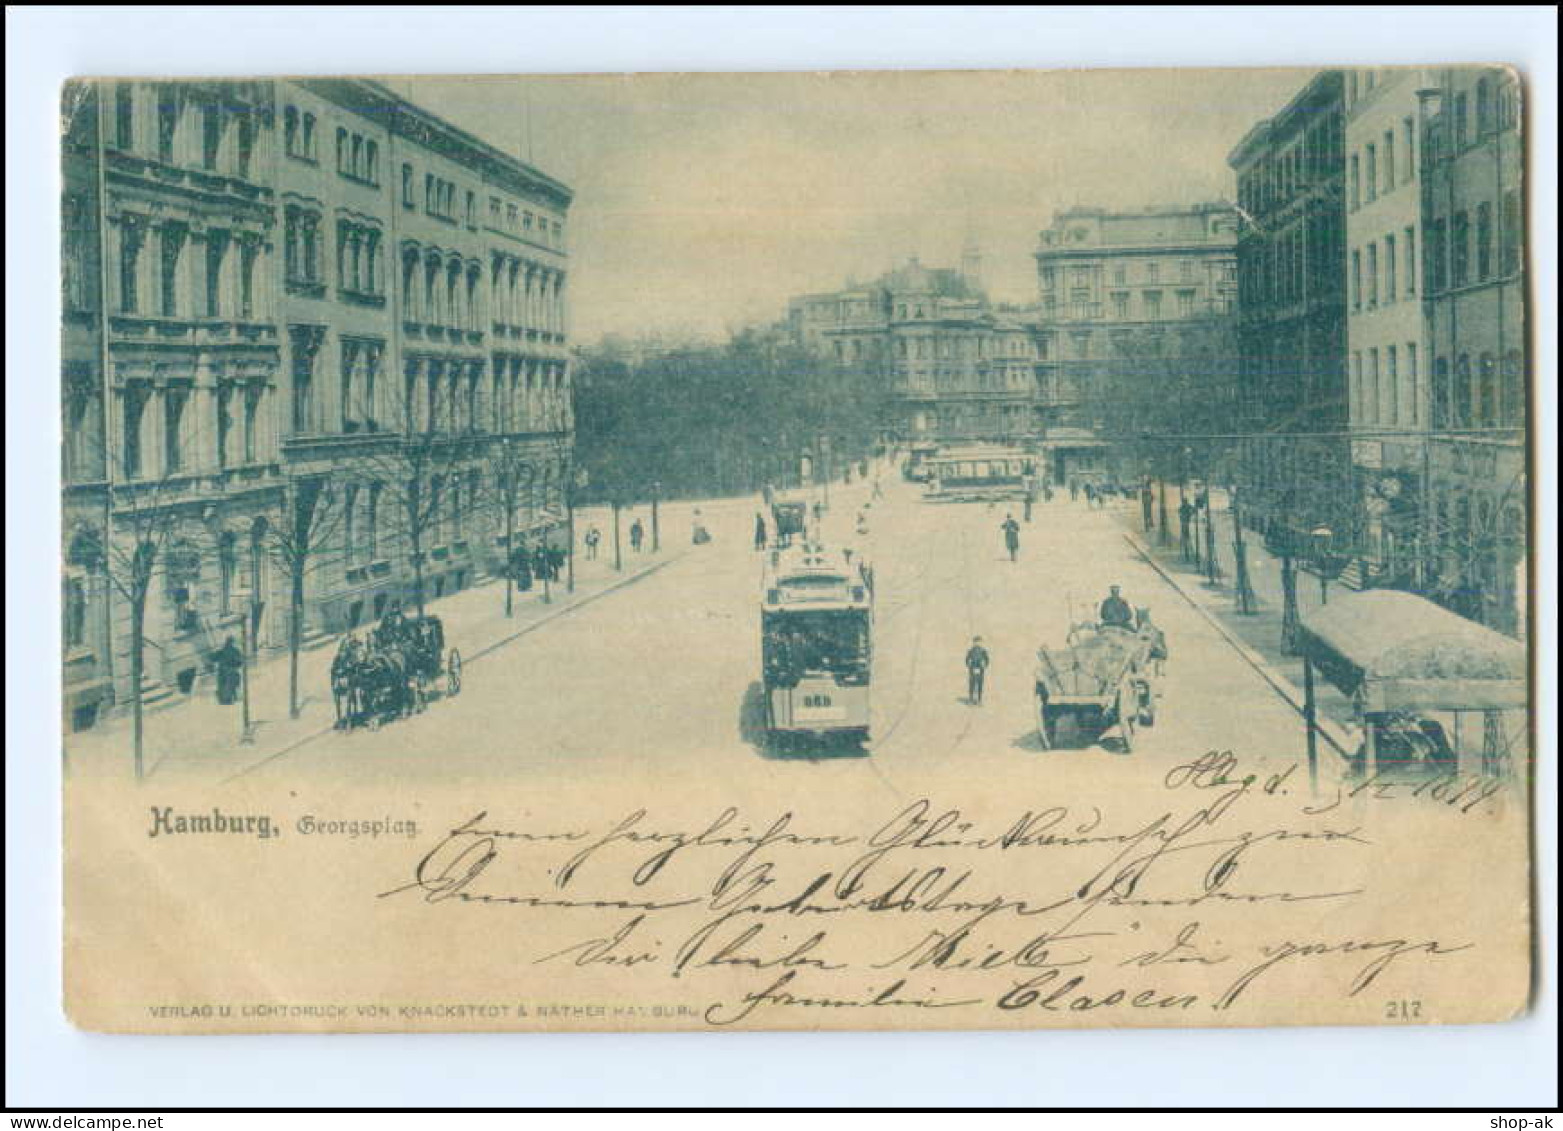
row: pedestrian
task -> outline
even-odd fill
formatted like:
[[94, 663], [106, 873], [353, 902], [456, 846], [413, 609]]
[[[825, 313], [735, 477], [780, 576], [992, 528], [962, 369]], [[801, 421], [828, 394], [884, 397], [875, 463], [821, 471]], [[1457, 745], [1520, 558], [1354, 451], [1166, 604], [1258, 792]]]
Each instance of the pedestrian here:
[[763, 551], [766, 547], [768, 541], [767, 532], [767, 526], [763, 514], [757, 512], [755, 516], [754, 541], [754, 550]]
[[232, 635], [228, 635], [225, 640], [224, 645], [213, 655], [212, 660], [216, 675], [216, 688], [217, 700], [220, 705], [231, 705], [236, 701], [240, 684], [243, 657]]
[[981, 636], [975, 636], [964, 660], [968, 676], [968, 691], [967, 700], [970, 705], [982, 705], [985, 675], [990, 663], [990, 655], [983, 646]]
[[1076, 502], [1079, 500], [1080, 486], [1078, 479], [1071, 478], [1068, 483], [1071, 501]]
[[641, 548], [644, 535], [644, 530], [641, 521], [638, 517], [631, 523], [629, 533], [632, 551], [636, 553], [641, 552]]
[[1160, 628], [1153, 623], [1149, 608], [1136, 609], [1136, 624], [1138, 633], [1149, 640], [1150, 644], [1148, 659], [1151, 663], [1153, 674], [1159, 677], [1164, 673], [1165, 664], [1170, 655], [1165, 635]]
[[1029, 524], [1032, 520], [1032, 516], [1033, 500], [1032, 495], [1028, 492], [1024, 500], [1024, 521]]
[[587, 560], [596, 560], [598, 555], [598, 548], [601, 538], [601, 534], [597, 527], [593, 526], [588, 529], [584, 539], [587, 550]]
[[1128, 603], [1122, 598], [1119, 585], [1110, 585], [1110, 595], [1103, 601], [1099, 609], [1099, 619], [1102, 625], [1133, 630], [1134, 624], [1134, 613]]
[[515, 582], [517, 589], [523, 592], [531, 591], [533, 581], [533, 575], [529, 554], [525, 546], [517, 548], [513, 565], [515, 576]]
[[1005, 545], [1011, 562], [1016, 561], [1018, 556], [1020, 527], [1011, 514], [1007, 514], [1004, 523], [1000, 525], [1004, 535]]
[[1185, 498], [1180, 504], [1178, 509], [1180, 524], [1180, 550], [1182, 557], [1186, 560], [1192, 556], [1193, 548], [1191, 532], [1191, 526], [1195, 512], [1193, 504]]

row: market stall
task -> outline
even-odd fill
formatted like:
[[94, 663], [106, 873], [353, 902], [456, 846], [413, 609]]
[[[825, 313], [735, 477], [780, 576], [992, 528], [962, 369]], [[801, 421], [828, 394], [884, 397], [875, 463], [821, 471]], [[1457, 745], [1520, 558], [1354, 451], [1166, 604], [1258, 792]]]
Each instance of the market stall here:
[[[1392, 590], [1372, 590], [1342, 595], [1306, 617], [1299, 629], [1298, 646], [1304, 661], [1304, 712], [1310, 773], [1317, 775], [1317, 714], [1314, 680], [1316, 671], [1355, 702], [1363, 724], [1362, 773], [1368, 777], [1380, 772], [1381, 763], [1426, 762], [1454, 772], [1500, 776], [1512, 769], [1513, 748], [1527, 747], [1529, 694], [1527, 653], [1523, 644], [1411, 593]], [[1481, 750], [1468, 748], [1465, 720], [1474, 713], [1481, 717]], [[1435, 716], [1453, 716], [1453, 736], [1448, 735]]]

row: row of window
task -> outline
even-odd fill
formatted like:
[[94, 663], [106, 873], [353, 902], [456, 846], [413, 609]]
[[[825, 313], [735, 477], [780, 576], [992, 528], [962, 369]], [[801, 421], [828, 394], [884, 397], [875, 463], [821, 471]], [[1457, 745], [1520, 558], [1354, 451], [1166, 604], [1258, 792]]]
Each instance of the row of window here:
[[503, 201], [498, 196], [490, 196], [489, 201], [489, 227], [494, 230], [501, 231], [548, 246], [563, 249], [564, 225], [558, 220], [520, 208], [517, 204]]
[[1425, 235], [1426, 285], [1430, 294], [1517, 274], [1522, 268], [1523, 218], [1519, 189], [1513, 189], [1503, 194], [1496, 226], [1492, 202], [1482, 201], [1473, 210], [1457, 210], [1447, 220], [1441, 215], [1427, 222]]
[[[1484, 75], [1475, 82], [1473, 91], [1451, 89], [1446, 92], [1444, 102], [1432, 123], [1428, 143], [1435, 158], [1452, 155], [1501, 131], [1517, 129], [1520, 103], [1517, 85], [1506, 78], [1500, 79], [1492, 75]], [[1473, 93], [1475, 105], [1473, 118], [1470, 104]]]
[[[151, 313], [170, 318], [191, 317], [252, 319], [257, 316], [257, 269], [261, 247], [258, 237], [208, 229], [202, 244], [199, 306], [188, 294], [186, 255], [190, 240], [186, 225], [168, 222], [153, 229], [142, 220], [126, 217], [119, 226], [118, 312], [129, 315]], [[143, 310], [144, 253], [148, 234], [155, 233], [156, 291], [152, 305]], [[80, 268], [66, 267], [67, 280]]]
[[[259, 457], [265, 383], [221, 381], [211, 399], [213, 414], [210, 423], [197, 419], [190, 410], [194, 389], [189, 385], [173, 383], [159, 388], [135, 382], [126, 385], [121, 395], [120, 470], [125, 479], [135, 480], [154, 474], [164, 477], [189, 472], [189, 452], [199, 447], [202, 432], [209, 427], [213, 443], [212, 454], [219, 469], [254, 463]], [[161, 462], [154, 468], [147, 459], [148, 451], [160, 448]], [[155, 424], [159, 435], [150, 434]]]
[[378, 143], [373, 139], [339, 126], [336, 132], [336, 168], [340, 175], [377, 188], [380, 184], [380, 173]]
[[[163, 83], [151, 88], [153, 110], [151, 139], [143, 138], [142, 104], [137, 100], [148, 92], [131, 81], [115, 84], [112, 135], [116, 149], [153, 156], [162, 164], [199, 167], [205, 172], [230, 174], [244, 180], [251, 175], [257, 141], [257, 127], [253, 111], [247, 107], [226, 104], [215, 97], [198, 95], [180, 83]], [[199, 147], [196, 151], [188, 132], [197, 119], [199, 126]]]
[[[1446, 358], [1436, 358], [1427, 397], [1432, 429], [1507, 428], [1523, 426], [1527, 407], [1522, 355], [1514, 349], [1500, 361], [1491, 354], [1481, 355], [1474, 367], [1468, 355], [1460, 355], [1452, 368]], [[1416, 342], [1353, 351], [1351, 358], [1352, 419], [1357, 424], [1394, 428], [1415, 428], [1423, 426], [1423, 390]]]
[[1399, 236], [1386, 234], [1381, 241], [1370, 241], [1366, 247], [1352, 250], [1350, 262], [1350, 303], [1354, 313], [1394, 304], [1403, 297], [1409, 299], [1416, 294], [1416, 230], [1414, 226], [1406, 226]]
[[1498, 427], [1523, 427], [1526, 419], [1527, 399], [1523, 356], [1519, 350], [1512, 350], [1500, 360], [1489, 354], [1480, 355], [1474, 367], [1468, 355], [1460, 355], [1453, 364], [1441, 357], [1435, 360], [1430, 389], [1431, 426], [1435, 429], [1452, 429]]
[[[1200, 280], [1200, 261], [1185, 258], [1177, 261], [1177, 282], [1193, 283]], [[1096, 267], [1074, 267], [1067, 270], [1071, 288], [1078, 289], [1092, 286]], [[1143, 261], [1140, 281], [1150, 285], [1174, 281], [1170, 276], [1164, 281], [1162, 275], [1162, 263], [1154, 260]], [[1112, 264], [1112, 285], [1122, 287], [1130, 284], [1129, 264], [1119, 261]], [[1057, 287], [1061, 271], [1051, 266], [1041, 268], [1041, 286], [1043, 291], [1052, 291]], [[1219, 280], [1229, 282], [1235, 278], [1235, 263], [1228, 261], [1222, 263], [1218, 275]]]
[[[503, 432], [568, 427], [568, 377], [563, 363], [495, 354], [486, 384], [482, 360], [409, 358], [400, 392], [388, 388], [383, 375], [384, 341], [343, 335], [335, 375], [318, 373], [324, 334], [315, 327], [295, 327], [289, 420], [294, 434], [353, 434], [392, 431], [476, 433], [488, 430]], [[327, 384], [328, 396], [321, 397], [322, 382]]]
[[1352, 352], [1351, 361], [1352, 419], [1354, 423], [1391, 427], [1419, 427], [1421, 423], [1421, 396], [1418, 346], [1413, 341], [1402, 346], [1394, 344]]
[[1413, 185], [1416, 180], [1415, 149], [1415, 121], [1409, 116], [1402, 120], [1398, 148], [1395, 129], [1385, 130], [1380, 141], [1368, 143], [1350, 156], [1348, 171], [1348, 206], [1354, 210], [1392, 192], [1397, 188]]

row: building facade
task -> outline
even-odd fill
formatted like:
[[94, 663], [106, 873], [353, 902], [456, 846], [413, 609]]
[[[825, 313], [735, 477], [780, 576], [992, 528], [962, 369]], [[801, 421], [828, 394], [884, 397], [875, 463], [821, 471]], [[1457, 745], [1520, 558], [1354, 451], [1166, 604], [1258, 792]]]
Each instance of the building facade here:
[[[1039, 441], [1046, 469], [1055, 482], [1132, 475], [1138, 470], [1112, 466], [1111, 455], [1122, 438], [1104, 434], [1114, 428], [1113, 402], [1129, 397], [1174, 398], [1167, 376], [1208, 360], [1194, 354], [1193, 326], [1225, 326], [1234, 314], [1237, 292], [1236, 256], [1237, 214], [1229, 204], [1215, 202], [1186, 206], [1158, 206], [1129, 212], [1079, 207], [1057, 214], [1051, 226], [1041, 232], [1036, 258], [1040, 303], [1036, 324], [1040, 403], [1046, 431]], [[1213, 406], [1206, 403], [1188, 410], [1208, 424]]]
[[421, 586], [428, 599], [469, 585], [505, 560], [504, 511], [521, 539], [543, 538], [558, 527], [573, 454], [565, 296], [567, 187], [370, 81], [304, 80], [281, 82], [101, 82], [67, 87], [63, 213], [66, 722], [87, 727], [103, 707], [131, 697], [131, 639], [141, 638], [144, 702], [188, 691], [228, 635], [258, 650], [356, 626]]
[[1403, 584], [1415, 582], [1420, 544], [1420, 509], [1429, 422], [1427, 371], [1429, 360], [1420, 274], [1423, 193], [1421, 169], [1424, 107], [1436, 79], [1432, 72], [1411, 68], [1348, 71], [1345, 76], [1346, 251], [1348, 406], [1352, 464], [1362, 516], [1361, 581], [1379, 584]]
[[1236, 479], [1243, 499], [1245, 520], [1290, 547], [1322, 530], [1341, 546], [1356, 541], [1355, 487], [1341, 471], [1350, 467], [1347, 350], [1344, 75], [1336, 69], [1318, 73], [1277, 115], [1254, 126], [1227, 158], [1237, 177], [1240, 224], [1237, 246], [1239, 373], [1238, 422], [1243, 441]]
[[1428, 394], [1431, 431], [1426, 470], [1427, 593], [1459, 612], [1514, 636], [1526, 632], [1527, 556], [1527, 433], [1530, 367], [1526, 336], [1524, 166], [1520, 85], [1514, 73], [1496, 68], [1450, 68], [1439, 72], [1426, 97], [1426, 128], [1421, 175], [1425, 238], [1423, 283], [1430, 376]]
[[968, 246], [961, 270], [923, 267], [915, 258], [868, 285], [850, 285], [842, 291], [797, 297], [789, 305], [789, 327], [795, 341], [845, 367], [866, 367], [885, 391], [888, 416], [884, 426], [888, 436], [917, 452], [951, 444], [996, 443], [1024, 447], [1033, 445], [1039, 430], [1034, 328], [1026, 313], [996, 309], [988, 300], [977, 277], [981, 257]]

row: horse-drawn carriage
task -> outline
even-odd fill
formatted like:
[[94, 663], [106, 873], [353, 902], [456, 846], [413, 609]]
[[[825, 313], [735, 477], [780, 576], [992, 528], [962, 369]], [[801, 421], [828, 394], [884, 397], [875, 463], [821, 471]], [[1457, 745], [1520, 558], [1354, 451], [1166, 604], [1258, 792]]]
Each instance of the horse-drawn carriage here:
[[362, 639], [350, 634], [343, 642], [332, 665], [331, 678], [338, 728], [352, 729], [362, 725], [375, 726], [423, 710], [435, 695], [453, 696], [461, 691], [462, 663], [459, 651], [453, 647], [446, 651], [443, 626], [439, 618], [431, 615], [411, 618], [390, 615]]
[[1124, 751], [1133, 749], [1136, 727], [1154, 725], [1156, 709], [1153, 677], [1165, 652], [1164, 637], [1147, 621], [1137, 629], [1112, 625], [1078, 624], [1069, 631], [1066, 649], [1038, 648], [1035, 695], [1039, 740], [1046, 750], [1059, 745], [1065, 728], [1099, 738], [1105, 732], [1117, 727]]

